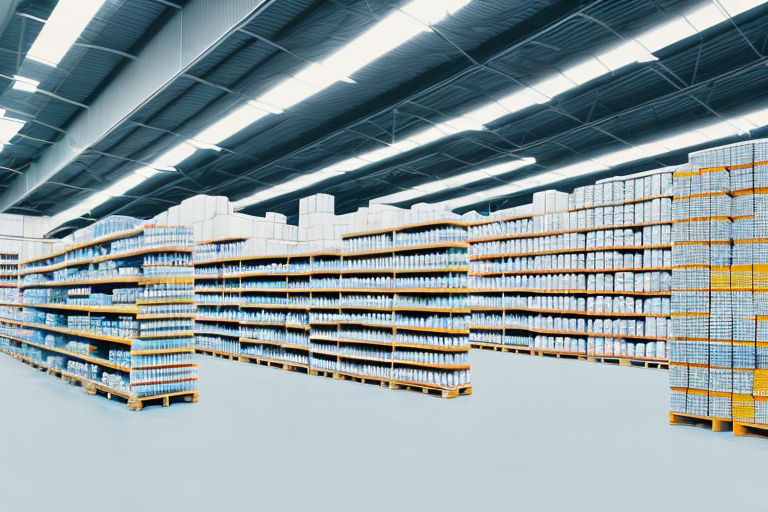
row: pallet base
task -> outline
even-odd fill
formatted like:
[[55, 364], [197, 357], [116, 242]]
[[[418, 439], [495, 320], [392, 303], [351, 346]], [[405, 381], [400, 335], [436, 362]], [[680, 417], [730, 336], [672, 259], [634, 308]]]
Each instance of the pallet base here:
[[622, 357], [598, 356], [568, 352], [560, 352], [537, 349], [531, 347], [508, 345], [499, 345], [476, 342], [470, 344], [471, 349], [484, 350], [498, 352], [504, 352], [562, 359], [576, 360], [597, 363], [640, 368], [647, 368], [664, 370], [668, 370], [669, 366], [668, 362], [664, 361], [654, 361], [638, 359], [630, 359]]
[[365, 377], [336, 372], [334, 375], [334, 379], [357, 382], [363, 384], [375, 385], [379, 387], [387, 388], [393, 390], [399, 390], [419, 392], [427, 395], [450, 399], [463, 395], [472, 395], [472, 385], [467, 385], [450, 389], [446, 389], [427, 386], [416, 383], [408, 383], [372, 377]]
[[669, 412], [669, 420], [671, 425], [682, 425], [710, 427], [713, 432], [722, 432], [731, 431], [733, 428], [733, 421], [726, 418], [718, 418], [685, 414], [683, 413]]
[[298, 363], [294, 363], [244, 354], [245, 355], [235, 355], [208, 349], [196, 347], [195, 350], [196, 353], [222, 359], [260, 365], [268, 367], [281, 369], [287, 371], [294, 371], [302, 373], [307, 373], [308, 369], [305, 365]]
[[128, 409], [132, 411], [139, 411], [149, 405], [160, 405], [167, 407], [178, 401], [198, 403], [198, 391], [192, 391], [172, 393], [147, 397], [136, 397], [124, 392], [115, 390], [93, 381], [65, 373], [59, 370], [49, 368], [25, 357], [13, 353], [3, 352], [34, 368], [45, 372], [49, 375], [59, 378], [65, 383], [82, 387], [86, 394], [93, 395], [101, 395], [110, 400], [117, 399], [125, 400]]
[[303, 365], [246, 355], [237, 356], [208, 349], [195, 347], [196, 353], [214, 357], [275, 368], [338, 380], [350, 381], [398, 390], [415, 391], [443, 398], [454, 398], [459, 396], [472, 394], [472, 385], [449, 389], [444, 389], [371, 377], [365, 377], [333, 371], [308, 368]]
[[764, 439], [768, 439], [768, 425], [739, 422], [733, 422], [733, 432], [735, 436], [751, 437], [755, 437]]

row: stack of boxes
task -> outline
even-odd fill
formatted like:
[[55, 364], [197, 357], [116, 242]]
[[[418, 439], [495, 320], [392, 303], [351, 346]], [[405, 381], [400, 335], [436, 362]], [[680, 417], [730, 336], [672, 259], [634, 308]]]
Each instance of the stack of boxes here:
[[768, 162], [768, 141], [750, 141], [690, 154], [691, 168], [675, 174], [673, 304], [674, 339], [670, 352], [671, 412], [750, 424], [768, 424], [768, 252]]

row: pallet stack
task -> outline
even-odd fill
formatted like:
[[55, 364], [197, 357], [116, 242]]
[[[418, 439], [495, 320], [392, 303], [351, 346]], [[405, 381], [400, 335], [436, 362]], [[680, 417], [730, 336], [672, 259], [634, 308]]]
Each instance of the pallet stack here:
[[139, 410], [146, 404], [159, 403], [168, 406], [173, 398], [197, 402], [197, 368], [192, 349], [194, 317], [192, 250], [193, 241], [191, 228], [145, 226], [139, 220], [123, 217], [109, 217], [79, 232], [74, 240], [49, 254], [23, 262], [21, 269], [22, 306], [21, 330], [15, 336], [6, 336], [5, 350], [21, 360], [70, 382], [80, 384], [90, 394], [103, 393], [109, 398], [120, 397], [127, 400], [129, 409]]
[[768, 430], [768, 141], [750, 141], [695, 153], [690, 156], [692, 167], [675, 174], [675, 245], [673, 287], [673, 317], [675, 338], [670, 350], [671, 423], [687, 423], [697, 421], [711, 422], [714, 430], [724, 430], [732, 424], [736, 435]]

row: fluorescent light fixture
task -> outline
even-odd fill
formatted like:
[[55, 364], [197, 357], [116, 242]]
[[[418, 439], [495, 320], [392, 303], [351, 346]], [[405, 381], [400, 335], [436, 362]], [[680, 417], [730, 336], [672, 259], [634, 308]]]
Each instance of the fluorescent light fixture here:
[[240, 106], [199, 133], [193, 138], [195, 140], [210, 144], [218, 144], [231, 137], [243, 129], [262, 118], [268, 115], [268, 111], [252, 106], [253, 102]]
[[734, 17], [742, 13], [764, 4], [767, 0], [718, 0], [730, 17]]
[[615, 71], [634, 63], [650, 62], [658, 59], [654, 55], [649, 52], [635, 40], [630, 40], [595, 56], [609, 71]]
[[185, 143], [180, 143], [156, 158], [150, 165], [150, 167], [155, 168], [172, 167], [177, 165], [185, 160], [194, 154], [197, 148], [195, 146]]
[[207, 143], [193, 139], [189, 139], [185, 141], [185, 143], [199, 149], [214, 150], [212, 151], [220, 152], [222, 148], [216, 145]]
[[575, 87], [577, 85], [565, 76], [561, 74], [556, 74], [531, 86], [531, 88], [549, 98], [552, 98], [562, 93]]
[[487, 199], [499, 197], [599, 171], [651, 157], [708, 143], [720, 139], [737, 135], [739, 130], [737, 126], [746, 122], [751, 125], [752, 129], [768, 126], [768, 109], [761, 109], [741, 116], [693, 128], [681, 133], [636, 146], [615, 151], [584, 161], [557, 168], [537, 176], [513, 181], [505, 185], [483, 191], [482, 197], [476, 193], [442, 202], [441, 204], [453, 209], [475, 204]]
[[456, 12], [460, 9], [468, 4], [472, 0], [447, 0], [435, 1], [428, 1], [412, 2], [400, 9], [405, 13], [417, 19], [423, 23], [429, 25], [437, 23], [446, 17]]
[[535, 163], [535, 158], [524, 158], [524, 159], [498, 164], [437, 181], [416, 186], [410, 189], [371, 200], [371, 204], [393, 204], [412, 200], [424, 196], [445, 190], [455, 188], [496, 176], [502, 175]]
[[653, 53], [687, 38], [697, 33], [697, 30], [684, 17], [676, 15], [667, 15], [673, 18], [662, 25], [648, 31], [635, 38], [638, 42], [650, 52]]
[[16, 75], [13, 76], [14, 82], [11, 88], [18, 90], [32, 93], [36, 92], [40, 81], [37, 81]]
[[95, 193], [80, 203], [73, 207], [52, 217], [50, 221], [51, 228], [57, 227], [67, 221], [81, 216], [115, 197], [121, 197], [131, 190], [140, 185], [148, 179], [159, 173], [159, 171], [148, 167], [144, 167], [130, 174], [112, 185], [105, 190]]
[[[640, 63], [658, 60], [652, 53], [726, 20], [730, 16], [734, 16], [764, 3], [768, 0], [718, 0], [727, 12], [728, 17], [717, 7], [719, 15], [712, 10], [713, 5], [708, 1], [684, 16], [677, 15], [669, 22], [661, 27], [653, 28], [631, 40], [622, 43], [531, 85], [436, 126], [430, 127], [391, 145], [400, 154], [466, 130], [480, 130], [485, 125], [534, 105], [545, 103], [566, 91], [634, 63]], [[369, 56], [363, 43], [356, 47], [355, 42], [364, 42], [378, 34], [377, 29], [384, 30], [399, 13], [394, 14], [333, 56], [322, 63], [324, 67], [335, 69], [335, 76], [351, 76], [353, 71], [380, 56], [376, 51]], [[452, 4], [430, 0], [414, 1], [401, 11], [406, 12], [449, 12]], [[397, 154], [386, 150], [377, 155], [370, 153], [359, 158], [369, 163], [376, 163]], [[386, 39], [393, 34], [382, 34], [382, 41], [370, 41], [370, 44], [387, 46]], [[252, 196], [247, 204], [256, 204], [253, 198], [258, 196]], [[274, 100], [259, 99], [274, 105]], [[464, 0], [457, 0], [456, 5], [463, 5]], [[268, 199], [273, 197], [257, 195]]]
[[686, 20], [693, 26], [696, 31], [701, 32], [726, 20], [727, 16], [718, 6], [713, 3], [704, 6], [685, 15]]
[[262, 102], [256, 100], [248, 101], [248, 105], [254, 108], [265, 111], [265, 112], [275, 114], [280, 114], [284, 112], [281, 108], [276, 107], [272, 105], [268, 105]]
[[21, 129], [25, 124], [24, 122], [19, 120], [8, 118], [1, 117], [0, 120], [0, 143], [6, 143], [10, 142], [12, 138], [16, 136]]
[[56, 6], [27, 54], [29, 58], [52, 67], [57, 66], [69, 49], [102, 6], [106, 0], [58, 0]]
[[569, 68], [563, 70], [563, 75], [577, 85], [580, 85], [611, 72], [600, 60], [595, 57], [586, 60], [581, 63]]
[[468, 4], [472, 0], [445, 0], [438, 2], [431, 0], [413, 0], [399, 10], [394, 11], [370, 29], [321, 62], [311, 64], [273, 87], [262, 95], [234, 111], [195, 136], [195, 140], [213, 144], [219, 144], [268, 114], [279, 114], [311, 97], [339, 81], [352, 81], [349, 76], [421, 33], [430, 31], [429, 24], [434, 24]]

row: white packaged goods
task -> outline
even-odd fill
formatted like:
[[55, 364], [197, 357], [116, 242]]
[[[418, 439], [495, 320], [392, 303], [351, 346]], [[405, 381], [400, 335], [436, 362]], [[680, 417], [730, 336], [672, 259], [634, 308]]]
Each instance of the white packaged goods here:
[[[553, 191], [535, 193], [529, 218], [503, 218], [470, 228], [470, 290], [475, 290], [472, 306], [484, 309], [474, 313], [471, 322], [472, 342], [488, 344], [532, 343], [531, 348], [544, 351], [558, 351], [616, 358], [666, 360], [667, 337], [671, 331], [670, 310], [669, 295], [672, 285], [672, 174], [676, 168], [668, 168], [634, 177], [612, 179], [575, 189], [566, 202], [564, 194]], [[487, 292], [504, 292], [505, 296], [495, 298]], [[543, 313], [525, 313], [526, 309]]]
[[768, 325], [761, 313], [768, 313], [768, 271], [768, 245], [764, 241], [768, 232], [768, 196], [762, 193], [767, 183], [763, 171], [768, 153], [768, 142], [759, 139], [690, 154], [691, 167], [674, 175], [673, 236], [676, 244], [672, 252], [673, 266], [672, 305], [674, 334], [670, 347], [670, 358], [678, 376], [687, 371], [688, 379], [670, 379], [672, 411], [744, 422], [766, 422], [768, 380], [761, 373], [768, 340]]

